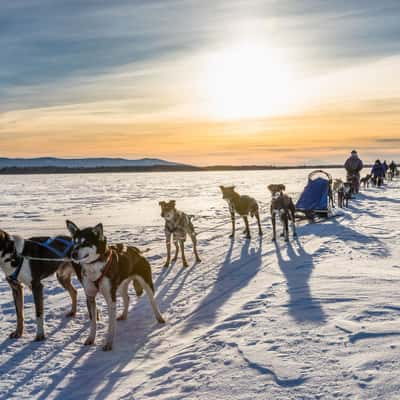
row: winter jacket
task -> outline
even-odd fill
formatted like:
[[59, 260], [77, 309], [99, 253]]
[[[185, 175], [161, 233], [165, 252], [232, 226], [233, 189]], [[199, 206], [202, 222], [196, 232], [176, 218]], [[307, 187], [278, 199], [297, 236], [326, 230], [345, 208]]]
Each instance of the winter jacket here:
[[384, 167], [382, 164], [374, 164], [373, 168], [372, 166], [371, 174], [376, 178], [383, 178], [385, 174]]
[[348, 175], [358, 175], [359, 177], [359, 174], [363, 167], [363, 164], [361, 160], [358, 156], [353, 156], [352, 154], [346, 161], [344, 165], [344, 167], [346, 170]]

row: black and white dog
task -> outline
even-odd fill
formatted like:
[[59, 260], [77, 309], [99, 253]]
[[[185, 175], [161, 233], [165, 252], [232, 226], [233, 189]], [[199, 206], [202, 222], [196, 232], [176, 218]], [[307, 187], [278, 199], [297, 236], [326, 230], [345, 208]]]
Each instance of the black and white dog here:
[[348, 203], [350, 198], [351, 200], [352, 196], [352, 184], [349, 182], [343, 182], [339, 188], [338, 191], [338, 206], [341, 208], [348, 208]]
[[24, 296], [23, 289], [25, 285], [31, 288], [35, 305], [37, 328], [35, 341], [45, 340], [43, 300], [43, 287], [42, 280], [55, 273], [59, 282], [69, 293], [73, 306], [67, 316], [75, 316], [77, 307], [77, 291], [71, 283], [71, 276], [74, 271], [80, 281], [81, 279], [80, 266], [64, 260], [69, 255], [72, 245], [72, 239], [65, 236], [61, 236], [53, 238], [45, 237], [33, 237], [26, 240], [18, 236], [11, 236], [7, 232], [0, 230], [0, 267], [3, 271], [12, 290], [17, 318], [16, 330], [10, 334], [10, 338], [18, 338], [22, 336], [24, 328]]
[[[73, 237], [74, 245], [72, 253], [72, 259], [81, 265], [83, 286], [86, 294], [91, 315], [97, 315], [95, 298], [98, 292], [102, 293], [107, 303], [109, 316], [108, 325], [108, 333], [103, 350], [107, 351], [112, 349], [116, 328], [116, 301], [117, 293], [122, 295], [123, 303], [123, 313], [117, 319], [124, 321], [127, 317], [129, 304], [128, 287], [133, 280], [133, 285], [138, 296], [142, 294], [144, 289], [148, 295], [152, 308], [157, 320], [161, 323], [165, 322], [160, 312], [154, 297], [154, 289], [150, 264], [137, 248], [122, 245], [108, 246], [106, 238], [103, 233], [103, 228], [102, 224], [80, 230], [72, 221], [66, 221], [67, 227]], [[84, 345], [94, 344], [96, 335], [97, 325], [96, 318], [91, 318], [90, 333]]]

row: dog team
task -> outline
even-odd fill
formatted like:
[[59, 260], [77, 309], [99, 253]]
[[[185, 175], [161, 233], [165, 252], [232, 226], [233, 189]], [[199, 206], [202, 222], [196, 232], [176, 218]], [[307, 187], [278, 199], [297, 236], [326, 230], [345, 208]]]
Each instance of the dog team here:
[[[36, 341], [45, 340], [43, 293], [43, 280], [54, 274], [63, 288], [67, 291], [71, 299], [71, 309], [66, 316], [70, 317], [75, 316], [77, 309], [77, 291], [70, 281], [74, 273], [84, 289], [90, 323], [90, 331], [84, 345], [94, 344], [96, 336], [98, 314], [96, 306], [96, 297], [99, 293], [103, 295], [107, 304], [108, 318], [108, 330], [103, 350], [107, 351], [112, 349], [116, 331], [116, 321], [127, 319], [129, 303], [128, 288], [131, 283], [138, 297], [145, 291], [147, 295], [158, 323], [165, 323], [155, 299], [151, 267], [148, 261], [138, 248], [121, 244], [109, 245], [101, 224], [81, 229], [73, 222], [66, 220], [66, 226], [71, 236], [43, 237], [33, 237], [26, 239], [0, 230], [0, 265], [11, 288], [17, 318], [15, 330], [10, 334], [10, 338], [20, 338], [24, 333], [24, 286], [31, 288], [34, 302], [36, 321]], [[161, 208], [161, 216], [165, 222], [165, 230], [167, 257], [164, 267], [168, 267], [171, 262], [171, 241], [175, 242], [175, 252], [172, 262], [177, 261], [180, 249], [183, 266], [188, 266], [185, 254], [184, 245], [187, 236], [191, 238], [196, 263], [201, 261], [197, 248], [196, 234], [192, 221], [192, 216], [177, 209], [175, 200], [158, 202]], [[245, 225], [245, 237], [250, 239], [249, 217], [255, 217], [258, 225], [258, 234], [262, 235], [258, 203], [253, 197], [238, 194], [233, 186], [229, 187], [220, 186], [223, 198], [228, 203], [232, 224], [231, 239], [235, 234], [235, 215], [242, 217]], [[283, 224], [283, 237], [288, 241], [288, 220], [292, 221], [293, 235], [296, 235], [293, 200], [284, 193], [285, 185], [270, 185], [268, 188], [272, 193], [271, 211], [273, 230], [273, 240], [276, 240], [276, 216], [278, 215]], [[122, 296], [123, 310], [120, 316], [116, 315], [117, 296]]]
[[[128, 314], [129, 302], [128, 289], [131, 282], [138, 297], [146, 292], [158, 323], [165, 323], [155, 299], [151, 267], [148, 261], [138, 248], [121, 244], [109, 245], [103, 231], [103, 224], [81, 229], [73, 222], [65, 221], [70, 236], [44, 237], [33, 237], [26, 239], [0, 230], [0, 266], [4, 273], [11, 288], [17, 317], [16, 328], [10, 335], [11, 338], [20, 338], [24, 330], [24, 285], [31, 288], [35, 307], [36, 321], [36, 341], [45, 340], [43, 294], [43, 280], [51, 275], [55, 274], [59, 282], [71, 297], [71, 309], [66, 316], [75, 316], [77, 309], [77, 291], [71, 283], [71, 277], [74, 273], [84, 288], [90, 322], [90, 331], [84, 345], [94, 344], [96, 336], [98, 314], [96, 306], [96, 296], [100, 292], [106, 300], [108, 313], [108, 330], [103, 350], [107, 351], [112, 349], [115, 336], [117, 320], [125, 320]], [[177, 260], [180, 251], [184, 268], [188, 266], [185, 254], [184, 244], [187, 236], [191, 239], [196, 263], [201, 261], [197, 248], [196, 234], [192, 221], [193, 216], [176, 209], [176, 200], [160, 201], [161, 215], [165, 222], [165, 232], [167, 255], [164, 267]], [[258, 203], [253, 197], [238, 194], [234, 186], [220, 186], [223, 198], [228, 204], [232, 227], [230, 237], [234, 239], [236, 227], [236, 214], [243, 218], [245, 228], [244, 232], [246, 239], [251, 237], [248, 217], [256, 218], [259, 237], [263, 234], [261, 224]], [[282, 238], [289, 241], [289, 220], [291, 221], [292, 235], [296, 237], [295, 206], [291, 197], [284, 193], [286, 185], [272, 184], [267, 187], [272, 196], [270, 208], [272, 227], [272, 240], [276, 241], [276, 217], [280, 219], [283, 227]], [[374, 177], [373, 173], [359, 180], [359, 172], [362, 166], [352, 152], [351, 162], [358, 175], [348, 176], [347, 183], [337, 179], [333, 182], [333, 192], [337, 194], [339, 207], [347, 207], [352, 194], [358, 192], [359, 182], [366, 188]], [[117, 295], [122, 296], [123, 308], [121, 315], [116, 315], [116, 308]], [[171, 261], [171, 240], [175, 246], [174, 256]], [[391, 165], [390, 169], [393, 178], [398, 170]]]

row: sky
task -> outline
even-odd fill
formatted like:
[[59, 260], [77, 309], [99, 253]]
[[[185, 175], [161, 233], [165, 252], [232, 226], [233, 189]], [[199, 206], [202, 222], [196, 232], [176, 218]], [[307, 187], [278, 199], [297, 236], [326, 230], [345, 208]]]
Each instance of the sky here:
[[9, 157], [57, 156], [62, 157], [92, 157], [103, 156], [132, 158], [155, 157], [198, 165], [233, 164], [267, 164], [279, 165], [341, 163], [354, 147], [367, 163], [377, 158], [400, 159], [400, 1], [339, 0], [331, 1], [303, 0], [225, 0], [2, 0], [0, 12], [0, 156]]

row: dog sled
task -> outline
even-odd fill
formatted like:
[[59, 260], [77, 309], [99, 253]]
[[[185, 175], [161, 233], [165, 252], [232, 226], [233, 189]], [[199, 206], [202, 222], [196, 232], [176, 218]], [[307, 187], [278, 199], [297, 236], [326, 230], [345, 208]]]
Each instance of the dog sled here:
[[313, 220], [317, 217], [328, 217], [332, 215], [332, 207], [334, 206], [332, 188], [332, 178], [330, 174], [322, 170], [315, 170], [309, 174], [307, 184], [296, 204], [296, 215], [300, 218], [304, 217]]

